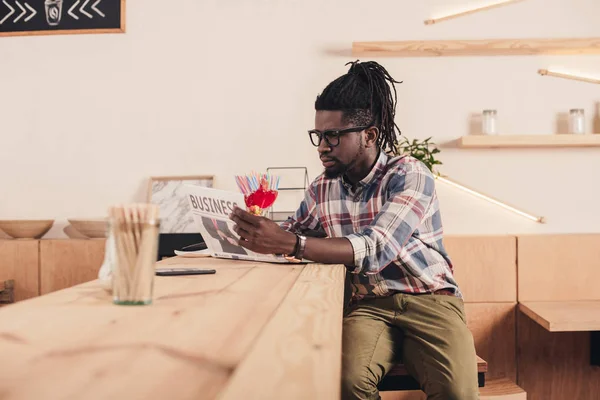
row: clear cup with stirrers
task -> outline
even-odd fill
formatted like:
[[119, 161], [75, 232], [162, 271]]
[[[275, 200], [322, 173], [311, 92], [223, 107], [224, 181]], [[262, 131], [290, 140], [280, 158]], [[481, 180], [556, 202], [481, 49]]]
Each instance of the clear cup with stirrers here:
[[241, 192], [243, 193], [247, 211], [254, 215], [265, 216], [269, 207], [271, 207], [277, 198], [280, 178], [269, 174], [259, 174], [253, 171], [251, 174], [240, 176], [235, 176], [236, 182]]
[[152, 303], [154, 278], [158, 249], [159, 225], [159, 209], [157, 205], [149, 204], [133, 204], [111, 207], [109, 211], [109, 229], [114, 241], [114, 247], [115, 253], [112, 278], [113, 294], [113, 303], [120, 305], [147, 305]]

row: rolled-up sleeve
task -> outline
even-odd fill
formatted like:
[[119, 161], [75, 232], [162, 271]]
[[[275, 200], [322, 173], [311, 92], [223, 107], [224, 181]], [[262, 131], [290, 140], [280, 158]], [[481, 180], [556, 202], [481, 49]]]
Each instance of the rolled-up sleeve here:
[[425, 165], [419, 162], [403, 165], [394, 176], [390, 179], [386, 193], [387, 199], [380, 211], [369, 226], [360, 232], [346, 236], [352, 244], [354, 252], [354, 266], [348, 268], [350, 272], [372, 274], [378, 273], [384, 268], [399, 257], [401, 251], [414, 232], [422, 222], [431, 204], [435, 192], [434, 188], [435, 182], [434, 176]]
[[305, 192], [304, 198], [294, 215], [280, 225], [281, 228], [288, 231], [302, 233], [311, 231], [325, 234], [319, 222], [317, 214], [316, 191], [316, 185], [314, 182]]

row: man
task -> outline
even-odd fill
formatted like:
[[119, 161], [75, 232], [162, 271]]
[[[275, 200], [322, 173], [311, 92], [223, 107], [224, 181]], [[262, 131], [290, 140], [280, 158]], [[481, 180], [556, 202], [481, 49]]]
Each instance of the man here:
[[395, 363], [402, 361], [411, 375], [416, 378], [429, 399], [478, 399], [476, 359], [472, 335], [467, 328], [461, 293], [453, 276], [452, 265], [442, 243], [442, 222], [432, 174], [424, 164], [410, 156], [395, 156], [398, 126], [394, 123], [396, 100], [395, 81], [378, 62], [352, 62], [348, 73], [331, 82], [316, 99], [315, 129], [309, 132], [311, 141], [317, 148], [325, 170], [310, 186], [296, 214], [280, 227], [268, 219], [254, 216], [238, 208], [231, 214], [242, 246], [260, 253], [285, 254], [322, 263], [346, 264], [352, 291], [352, 301], [345, 312], [343, 330], [343, 372], [342, 393], [343, 399], [380, 399], [377, 385]]

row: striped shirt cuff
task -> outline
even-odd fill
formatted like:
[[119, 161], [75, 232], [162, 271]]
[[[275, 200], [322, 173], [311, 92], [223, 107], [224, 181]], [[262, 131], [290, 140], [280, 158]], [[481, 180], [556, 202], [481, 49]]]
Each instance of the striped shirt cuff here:
[[356, 233], [345, 236], [350, 242], [353, 248], [354, 254], [354, 266], [347, 266], [349, 272], [356, 274], [363, 272], [363, 267], [366, 256], [367, 258], [367, 253], [368, 245], [365, 236], [361, 234]]

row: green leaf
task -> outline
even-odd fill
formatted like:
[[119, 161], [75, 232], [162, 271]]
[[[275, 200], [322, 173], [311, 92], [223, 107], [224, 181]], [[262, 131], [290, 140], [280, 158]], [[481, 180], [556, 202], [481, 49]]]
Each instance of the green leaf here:
[[407, 137], [403, 136], [397, 148], [402, 154], [411, 156], [425, 164], [429, 170], [433, 172], [433, 167], [436, 165], [440, 165], [443, 163], [435, 158], [435, 154], [439, 154], [441, 151], [436, 147], [432, 147], [436, 144], [432, 141], [432, 136], [423, 140], [413, 139], [411, 142]]

